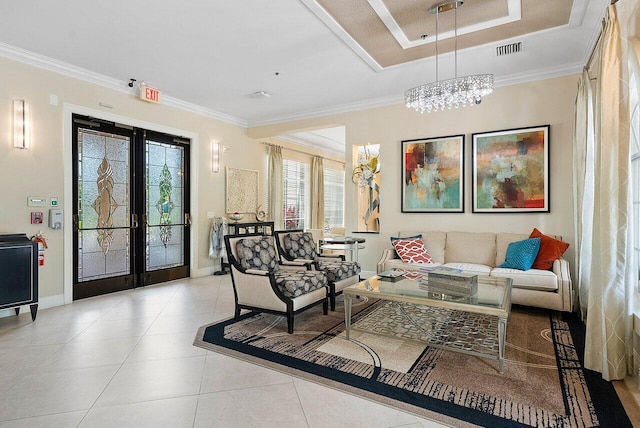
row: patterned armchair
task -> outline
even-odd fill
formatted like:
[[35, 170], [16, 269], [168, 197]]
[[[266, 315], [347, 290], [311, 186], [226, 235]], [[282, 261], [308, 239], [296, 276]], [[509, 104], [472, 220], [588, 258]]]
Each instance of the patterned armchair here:
[[285, 231], [275, 231], [276, 240], [281, 261], [284, 265], [306, 263], [315, 270], [325, 272], [329, 283], [329, 297], [331, 305], [331, 310], [334, 311], [335, 307], [336, 296], [342, 293], [345, 288], [358, 282], [361, 269], [360, 265], [356, 262], [345, 261], [344, 255], [338, 255], [334, 256], [326, 255], [318, 255], [316, 251], [316, 244], [311, 233], [300, 230], [287, 230]]
[[283, 267], [278, 261], [273, 236], [254, 235], [226, 235], [225, 240], [235, 297], [235, 318], [239, 317], [242, 309], [279, 314], [286, 316], [289, 334], [293, 333], [294, 315], [322, 302], [324, 315], [328, 314], [328, 284], [326, 275], [322, 272], [310, 270], [302, 263]]

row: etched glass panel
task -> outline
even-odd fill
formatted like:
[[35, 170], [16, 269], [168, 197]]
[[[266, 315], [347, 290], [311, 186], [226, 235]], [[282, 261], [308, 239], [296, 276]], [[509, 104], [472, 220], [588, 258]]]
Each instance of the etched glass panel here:
[[129, 155], [130, 141], [127, 137], [86, 129], [78, 129], [78, 267], [78, 282], [129, 274], [130, 270], [130, 240], [129, 231], [130, 205], [129, 201], [130, 187], [128, 178], [130, 174]]
[[183, 240], [185, 211], [183, 199], [184, 191], [184, 183], [183, 178], [185, 161], [183, 147], [146, 140], [146, 175], [147, 179], [146, 206], [147, 225], [146, 230], [147, 241], [146, 250], [146, 270], [150, 271], [184, 265], [184, 247]]

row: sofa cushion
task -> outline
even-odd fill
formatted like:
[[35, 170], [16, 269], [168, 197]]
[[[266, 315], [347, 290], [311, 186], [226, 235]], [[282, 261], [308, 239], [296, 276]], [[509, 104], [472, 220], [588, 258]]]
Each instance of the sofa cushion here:
[[316, 245], [312, 234], [307, 232], [296, 232], [294, 233], [288, 233], [284, 236], [283, 243], [284, 249], [289, 257], [294, 260], [298, 259], [311, 260], [315, 260], [317, 256], [316, 251]]
[[274, 273], [277, 288], [287, 297], [294, 298], [327, 285], [327, 278], [323, 271], [318, 271], [309, 270], [301, 271], [296, 271], [280, 270]]
[[269, 271], [277, 270], [278, 266], [273, 238], [269, 236], [259, 236], [261, 237], [243, 238], [238, 240], [236, 244], [236, 251], [240, 265], [245, 269], [253, 269]]
[[498, 266], [501, 268], [508, 268], [526, 271], [531, 268], [538, 253], [540, 246], [540, 238], [529, 238], [524, 240], [513, 242], [509, 244], [507, 250], [505, 258], [505, 262]]
[[446, 236], [445, 263], [449, 263], [464, 262], [474, 264], [484, 265], [493, 267], [496, 259], [496, 233], [451, 232]]
[[426, 250], [423, 242], [421, 238], [408, 238], [406, 239], [398, 239], [392, 241], [393, 247], [395, 248], [396, 252], [403, 262], [410, 263], [432, 263], [432, 258]]
[[449, 268], [461, 270], [467, 272], [475, 273], [480, 274], [489, 275], [492, 269], [491, 266], [480, 264], [469, 263], [461, 262], [449, 262], [451, 263], [446, 263], [442, 266]]
[[410, 236], [421, 234], [424, 245], [427, 251], [435, 263], [444, 263], [445, 257], [445, 248], [447, 236], [447, 232], [432, 231], [426, 232], [404, 231], [400, 231], [398, 236], [406, 238]]
[[503, 278], [506, 277], [512, 278], [514, 288], [543, 291], [554, 291], [558, 289], [558, 281], [557, 277], [553, 272], [546, 270], [531, 269], [524, 271], [506, 268], [494, 268], [491, 272], [490, 276]]
[[542, 269], [546, 270], [551, 269], [555, 260], [561, 257], [568, 248], [570, 244], [554, 238], [550, 236], [545, 235], [536, 228], [535, 227], [530, 236], [533, 238], [540, 238], [541, 240], [540, 249], [536, 258], [532, 266], [537, 269]]

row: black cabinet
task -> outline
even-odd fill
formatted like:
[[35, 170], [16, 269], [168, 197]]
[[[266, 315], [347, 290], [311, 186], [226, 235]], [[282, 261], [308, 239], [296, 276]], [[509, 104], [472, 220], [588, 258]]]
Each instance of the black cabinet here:
[[32, 320], [35, 321], [38, 304], [38, 266], [37, 262], [38, 250], [38, 244], [32, 241], [24, 234], [6, 234], [0, 236], [0, 309], [14, 308], [17, 316], [22, 305], [30, 305]]

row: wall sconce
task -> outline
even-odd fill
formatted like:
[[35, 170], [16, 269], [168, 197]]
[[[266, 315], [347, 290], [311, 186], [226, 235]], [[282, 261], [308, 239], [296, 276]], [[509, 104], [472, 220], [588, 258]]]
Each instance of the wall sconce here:
[[212, 142], [212, 172], [217, 173], [221, 172], [220, 171], [220, 143], [218, 142]]
[[14, 147], [24, 149], [28, 149], [30, 145], [30, 112], [29, 103], [24, 100], [13, 100], [13, 120], [14, 142]]

